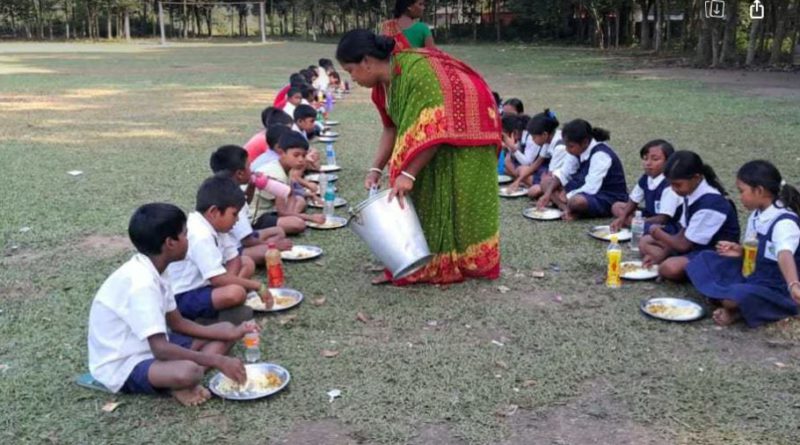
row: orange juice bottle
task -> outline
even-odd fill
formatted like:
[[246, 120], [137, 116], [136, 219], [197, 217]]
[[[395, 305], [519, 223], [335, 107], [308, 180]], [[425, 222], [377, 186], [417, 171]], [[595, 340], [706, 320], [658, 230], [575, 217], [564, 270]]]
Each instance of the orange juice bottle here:
[[611, 241], [607, 250], [607, 260], [608, 264], [606, 284], [608, 288], [619, 288], [621, 285], [621, 275], [620, 266], [622, 259], [622, 251], [618, 241], [617, 235], [613, 234], [610, 237]]
[[748, 236], [743, 244], [743, 254], [742, 275], [746, 277], [753, 273], [755, 271], [758, 245], [757, 239], [753, 236]]
[[267, 272], [267, 282], [269, 288], [279, 288], [283, 286], [285, 282], [285, 278], [282, 265], [281, 254], [274, 243], [268, 243], [268, 250], [265, 256], [265, 260]]

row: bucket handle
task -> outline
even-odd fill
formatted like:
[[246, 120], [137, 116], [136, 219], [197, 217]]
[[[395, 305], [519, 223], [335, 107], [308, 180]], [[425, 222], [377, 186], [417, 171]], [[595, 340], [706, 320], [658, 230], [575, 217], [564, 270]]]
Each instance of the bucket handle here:
[[348, 226], [351, 221], [355, 220], [358, 225], [363, 225], [363, 221], [361, 217], [360, 212], [356, 212], [352, 206], [350, 206], [347, 212], [351, 215], [348, 219]]

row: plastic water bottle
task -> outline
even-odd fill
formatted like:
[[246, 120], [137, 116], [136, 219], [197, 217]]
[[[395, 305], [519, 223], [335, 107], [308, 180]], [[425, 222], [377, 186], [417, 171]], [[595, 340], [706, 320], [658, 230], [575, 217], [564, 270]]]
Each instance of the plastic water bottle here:
[[267, 283], [270, 288], [281, 288], [285, 283], [285, 277], [283, 268], [281, 254], [274, 243], [268, 243], [268, 249], [265, 255], [265, 259], [267, 275]]
[[758, 247], [758, 241], [755, 235], [755, 231], [747, 235], [743, 245], [743, 253], [742, 274], [745, 278], [755, 272]]
[[320, 124], [322, 124], [324, 119], [323, 116], [323, 111], [321, 108], [317, 110], [316, 118], [316, 122]]
[[326, 144], [326, 151], [327, 165], [331, 166], [335, 166], [336, 164], [336, 157], [334, 149], [334, 144], [333, 142], [329, 142], [327, 143]]
[[243, 341], [245, 348], [245, 361], [249, 363], [253, 363], [258, 361], [261, 357], [260, 344], [260, 340], [259, 333], [255, 332], [251, 332], [244, 335]]
[[320, 174], [319, 172], [319, 177], [318, 190], [320, 195], [324, 198], [324, 194], [327, 190], [328, 178], [327, 174], [323, 172], [321, 172]]
[[334, 215], [335, 191], [335, 187], [332, 182], [328, 182], [325, 190], [324, 197], [324, 213], [327, 220]]
[[621, 285], [621, 275], [620, 266], [622, 259], [622, 251], [618, 242], [618, 238], [616, 234], [612, 234], [610, 243], [607, 252], [607, 258], [608, 264], [606, 285], [610, 288], [619, 288]]
[[632, 236], [630, 244], [631, 251], [638, 252], [639, 250], [639, 242], [644, 235], [645, 225], [645, 220], [640, 210], [637, 210], [632, 220], [631, 227]]

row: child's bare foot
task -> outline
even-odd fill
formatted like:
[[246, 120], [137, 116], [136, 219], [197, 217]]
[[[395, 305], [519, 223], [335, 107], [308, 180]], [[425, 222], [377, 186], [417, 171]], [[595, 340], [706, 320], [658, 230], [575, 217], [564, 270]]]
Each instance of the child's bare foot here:
[[172, 396], [185, 406], [197, 406], [207, 401], [211, 396], [210, 392], [202, 386], [199, 385], [193, 388], [180, 390], [174, 390], [171, 392]]
[[722, 308], [718, 308], [713, 312], [712, 316], [714, 320], [718, 325], [723, 326], [727, 326], [732, 324], [739, 320], [740, 316], [738, 311]]

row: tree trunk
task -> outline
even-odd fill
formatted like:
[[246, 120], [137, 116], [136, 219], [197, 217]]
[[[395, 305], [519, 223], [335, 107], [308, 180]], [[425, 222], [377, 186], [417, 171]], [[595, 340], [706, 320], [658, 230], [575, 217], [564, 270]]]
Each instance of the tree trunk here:
[[494, 0], [494, 15], [496, 35], [496, 41], [499, 43], [501, 40], [501, 27], [499, 9], [499, 4], [500, 0]]
[[714, 24], [711, 29], [711, 48], [712, 54], [711, 63], [711, 67], [717, 67], [719, 59], [720, 53], [721, 43], [720, 28]]
[[745, 63], [746, 66], [751, 66], [755, 60], [757, 48], [757, 39], [761, 25], [764, 20], [752, 20], [749, 35], [746, 58]]
[[712, 34], [710, 20], [705, 17], [705, 14], [702, 10], [699, 15], [700, 19], [698, 22], [698, 36], [695, 56], [694, 61], [697, 66], [708, 66], [712, 60]]
[[126, 41], [130, 41], [131, 39], [130, 18], [130, 13], [127, 7], [124, 11], [124, 23], [125, 37]]
[[655, 21], [654, 26], [655, 26], [654, 30], [653, 45], [655, 51], [657, 52], [661, 51], [662, 41], [662, 28], [663, 24], [662, 20], [663, 10], [663, 0], [655, 0], [654, 17]]
[[112, 24], [112, 18], [110, 8], [108, 12], [107, 10], [106, 22], [107, 28], [107, 34], [106, 38], [110, 41], [113, 37], [112, 33], [113, 29]]
[[788, 0], [785, 0], [778, 4], [777, 17], [776, 15], [777, 20], [774, 33], [770, 58], [768, 63], [774, 67], [780, 63], [782, 46], [782, 44], [786, 35], [786, 18], [788, 6]]
[[739, 8], [738, 0], [732, 0], [731, 4], [726, 6], [727, 12], [721, 51], [720, 55], [719, 64], [723, 65], [734, 62], [736, 54], [736, 35], [739, 16], [738, 10]]
[[641, 9], [642, 13], [642, 19], [640, 29], [640, 47], [645, 50], [648, 50], [652, 48], [651, 33], [650, 29], [649, 16], [649, 11], [652, 5], [651, 0], [638, 0], [638, 3]]

